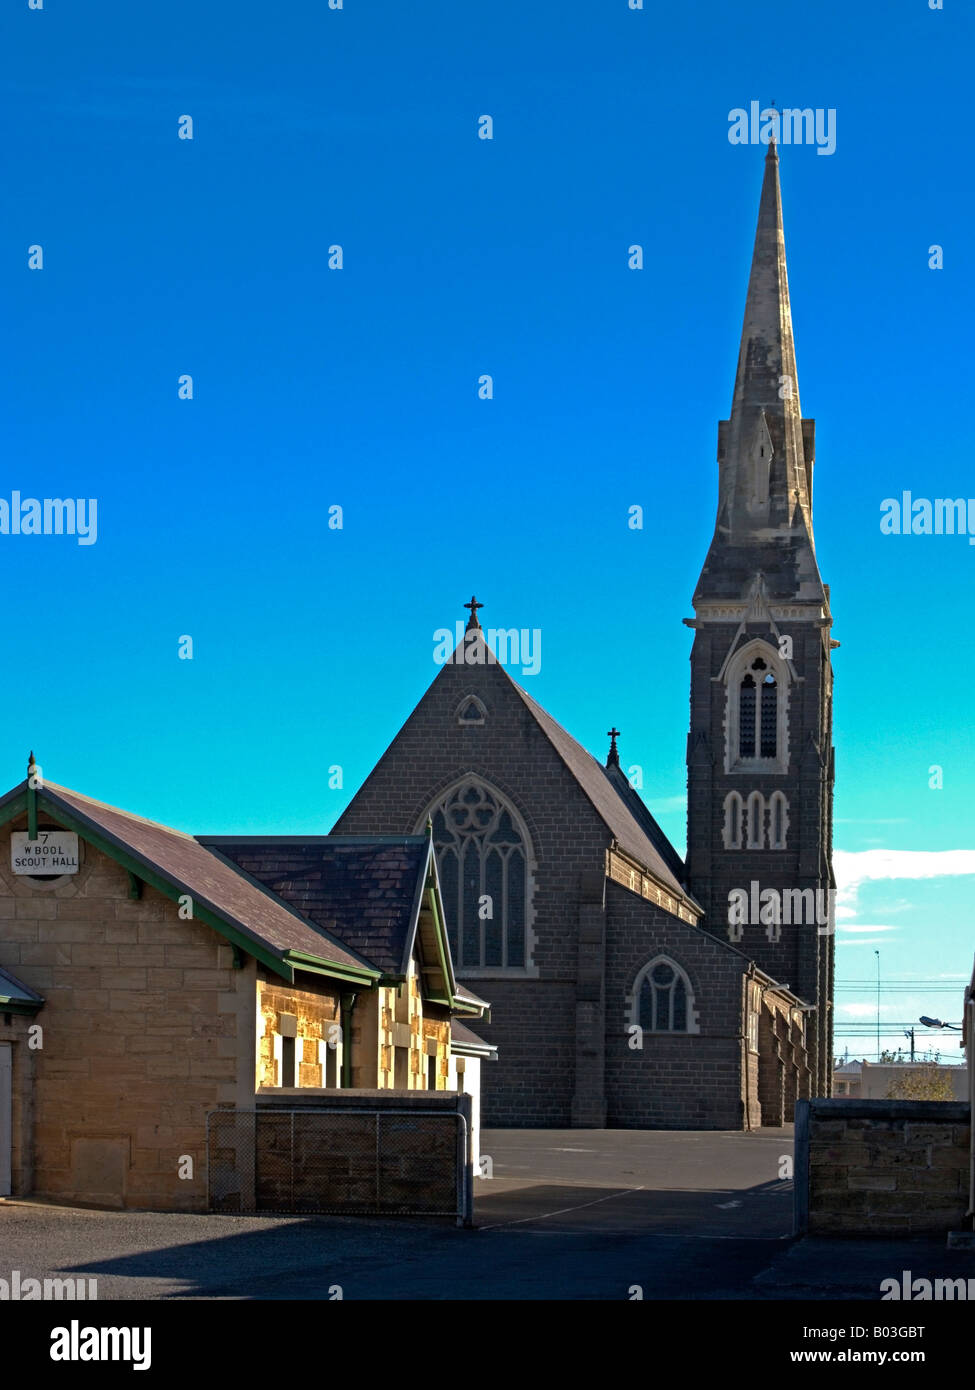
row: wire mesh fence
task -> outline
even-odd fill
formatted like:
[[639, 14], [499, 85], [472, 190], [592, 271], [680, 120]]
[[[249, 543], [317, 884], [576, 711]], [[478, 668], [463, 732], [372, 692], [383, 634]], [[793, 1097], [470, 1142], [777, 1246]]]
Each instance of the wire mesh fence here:
[[211, 1212], [252, 1212], [425, 1215], [454, 1216], [466, 1222], [470, 1219], [469, 1143], [465, 1115], [451, 1110], [328, 1109], [219, 1110], [208, 1113], [207, 1135], [208, 1202]]

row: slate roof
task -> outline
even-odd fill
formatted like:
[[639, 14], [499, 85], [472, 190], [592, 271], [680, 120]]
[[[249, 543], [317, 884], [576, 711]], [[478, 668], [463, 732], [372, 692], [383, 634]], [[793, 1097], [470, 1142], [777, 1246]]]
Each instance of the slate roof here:
[[[80, 823], [189, 896], [199, 905], [280, 957], [293, 950], [339, 965], [368, 969], [368, 963], [245, 877], [231, 865], [212, 853], [192, 836], [103, 803], [47, 781], [38, 793], [39, 803], [47, 803], [55, 813], [61, 808]], [[0, 800], [0, 821], [5, 805], [26, 790], [24, 781]]]
[[[656, 844], [645, 826], [640, 824], [619, 790], [607, 776], [605, 768], [589, 753], [509, 676], [511, 683], [623, 851], [643, 866], [663, 885], [701, 911], [700, 907], [683, 885], [677, 866], [682, 868], [680, 859], [654, 821]], [[668, 854], [659, 846], [662, 839], [667, 844]], [[649, 811], [644, 808], [646, 816], [652, 821]]]
[[201, 836], [202, 845], [213, 848], [308, 919], [340, 940], [347, 947], [391, 976], [405, 974], [409, 963], [419, 902], [426, 880], [431, 847], [427, 835], [401, 836], [255, 837]]
[[451, 1040], [451, 1047], [453, 1051], [460, 1047], [476, 1049], [490, 1055], [489, 1060], [495, 1060], [497, 1055], [497, 1045], [488, 1043], [467, 1026], [456, 1018], [452, 1018], [450, 1022]]
[[637, 822], [643, 829], [679, 882], [684, 885], [686, 879], [685, 863], [669, 841], [647, 806], [620, 767], [615, 765], [603, 768], [604, 774], [611, 783]]

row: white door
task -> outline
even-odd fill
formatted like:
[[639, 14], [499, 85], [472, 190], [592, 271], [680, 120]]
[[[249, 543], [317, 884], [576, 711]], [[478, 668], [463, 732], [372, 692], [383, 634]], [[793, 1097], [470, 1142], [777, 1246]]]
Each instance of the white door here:
[[11, 1105], [12, 1089], [12, 1050], [10, 1044], [0, 1044], [0, 1196], [11, 1195], [11, 1167], [12, 1121]]

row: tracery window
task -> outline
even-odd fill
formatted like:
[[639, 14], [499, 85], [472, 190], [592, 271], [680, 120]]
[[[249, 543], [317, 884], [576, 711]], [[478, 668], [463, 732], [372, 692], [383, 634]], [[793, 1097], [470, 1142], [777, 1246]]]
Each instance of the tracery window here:
[[728, 660], [725, 675], [727, 698], [725, 723], [726, 735], [725, 772], [757, 772], [783, 773], [788, 770], [788, 695], [790, 683], [790, 668], [769, 642], [757, 639], [743, 646]]
[[[739, 757], [743, 759], [756, 757], [773, 758], [777, 757], [778, 715], [778, 689], [774, 674], [768, 669], [765, 660], [760, 657], [753, 661], [741, 681], [739, 697]], [[756, 737], [759, 749], [756, 755]]]
[[493, 968], [522, 970], [526, 965], [526, 941], [530, 904], [530, 846], [527, 833], [516, 811], [492, 788], [473, 776], [456, 785], [430, 808], [449, 941], [456, 970]]
[[693, 997], [688, 979], [682, 968], [669, 958], [660, 957], [646, 965], [638, 978], [636, 989], [636, 1021], [647, 1032], [697, 1032], [693, 1005]]

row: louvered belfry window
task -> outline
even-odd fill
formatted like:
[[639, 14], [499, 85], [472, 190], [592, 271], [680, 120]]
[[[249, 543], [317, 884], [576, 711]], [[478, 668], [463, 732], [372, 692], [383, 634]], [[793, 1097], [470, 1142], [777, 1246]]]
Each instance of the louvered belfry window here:
[[777, 754], [777, 688], [775, 679], [771, 672], [765, 676], [761, 686], [760, 753], [762, 758], [775, 758]]
[[516, 816], [495, 791], [479, 781], [469, 780], [452, 790], [431, 809], [433, 835], [441, 881], [448, 934], [456, 970], [523, 968], [526, 964], [526, 931], [529, 900], [528, 847]]
[[751, 673], [746, 673], [741, 684], [739, 707], [739, 757], [752, 759], [755, 755], [756, 707], [756, 686], [754, 678]]
[[778, 689], [775, 677], [762, 659], [758, 657], [742, 679], [739, 696], [739, 757], [743, 759], [759, 756], [764, 759], [774, 759], [778, 752]]

